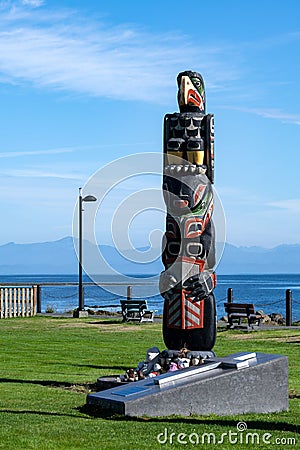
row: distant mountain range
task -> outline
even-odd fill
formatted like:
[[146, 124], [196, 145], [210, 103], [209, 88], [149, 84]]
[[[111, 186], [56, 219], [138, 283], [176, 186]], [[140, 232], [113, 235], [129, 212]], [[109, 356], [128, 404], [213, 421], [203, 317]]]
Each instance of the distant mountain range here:
[[[49, 274], [76, 274], [78, 270], [78, 262], [72, 237], [67, 237], [60, 240], [42, 243], [22, 244], [10, 243], [0, 246], [0, 275]], [[290, 245], [280, 245], [271, 249], [259, 247], [238, 247], [226, 243], [223, 255], [217, 269], [218, 274], [244, 274], [296, 273], [300, 273], [300, 244]], [[124, 252], [125, 258], [112, 246], [101, 245], [100, 250], [104, 258], [116, 271], [127, 274], [156, 274], [161, 272], [163, 268], [160, 257], [148, 264], [131, 262], [132, 251]], [[96, 253], [91, 243], [84, 241], [84, 253], [92, 256]], [[107, 273], [106, 268], [97, 262], [97, 274]], [[144, 252], [144, 249], [137, 249]]]
[[254, 274], [291, 273], [300, 274], [300, 244], [283, 244], [270, 249], [255, 246], [251, 247], [237, 247], [230, 244], [226, 244], [217, 272], [221, 274]]

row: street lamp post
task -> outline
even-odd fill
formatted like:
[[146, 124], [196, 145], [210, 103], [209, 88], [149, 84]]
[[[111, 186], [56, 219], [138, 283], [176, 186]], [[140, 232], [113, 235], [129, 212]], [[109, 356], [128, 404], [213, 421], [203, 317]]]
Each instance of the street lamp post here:
[[95, 196], [89, 195], [82, 197], [82, 188], [79, 188], [79, 199], [78, 203], [79, 211], [79, 218], [78, 222], [79, 228], [78, 227], [79, 237], [79, 269], [78, 276], [79, 274], [78, 291], [78, 297], [79, 299], [78, 308], [75, 312], [74, 317], [81, 317], [85, 316], [84, 311], [84, 297], [83, 293], [82, 272], [83, 272], [82, 267], [82, 218], [83, 206], [83, 202], [93, 202], [97, 200]]

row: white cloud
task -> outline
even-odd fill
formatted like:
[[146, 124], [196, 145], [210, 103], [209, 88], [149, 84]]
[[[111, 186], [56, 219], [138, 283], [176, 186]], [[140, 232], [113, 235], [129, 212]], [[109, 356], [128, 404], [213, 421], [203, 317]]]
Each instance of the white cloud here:
[[[13, 83], [29, 83], [39, 87], [44, 87], [87, 95], [112, 98], [162, 102], [169, 97], [168, 89], [174, 91], [174, 73], [193, 65], [195, 61], [201, 60], [201, 70], [204, 75], [209, 75], [211, 89], [217, 89], [239, 76], [227, 61], [225, 48], [214, 48], [202, 45], [200, 49], [178, 33], [152, 34], [136, 30], [132, 27], [124, 26], [108, 26], [80, 17], [73, 11], [68, 14], [65, 10], [53, 12], [49, 10], [42, 9], [27, 11], [13, 7], [0, 10], [0, 19], [2, 23], [0, 35], [0, 80]], [[39, 0], [26, 2], [37, 5]]]
[[17, 158], [27, 156], [47, 155], [56, 154], [70, 153], [76, 150], [79, 150], [83, 148], [81, 147], [76, 147], [74, 148], [60, 148], [48, 150], [28, 151], [20, 151], [4, 152], [0, 152], [0, 158]]
[[32, 179], [33, 178], [53, 178], [75, 180], [82, 180], [82, 175], [77, 175], [71, 172], [67, 173], [68, 172], [59, 172], [51, 171], [43, 169], [12, 169], [8, 170], [3, 170], [0, 172], [2, 176], [16, 177], [18, 178], [23, 177]]
[[263, 109], [255, 108], [242, 108], [238, 107], [236, 108], [232, 108], [243, 112], [255, 114], [265, 118], [267, 118], [279, 120], [283, 123], [290, 123], [298, 125], [300, 125], [300, 114], [293, 114], [285, 112], [279, 109], [267, 108]]
[[22, 0], [22, 4], [26, 6], [31, 6], [35, 8], [42, 6], [44, 4], [44, 0]]
[[239, 208], [244, 207], [247, 209], [249, 208], [249, 205], [259, 207], [264, 207], [264, 202], [262, 198], [254, 191], [250, 191], [241, 187], [230, 186], [226, 186], [219, 186], [216, 190], [222, 201], [227, 205], [234, 208], [239, 207]]
[[300, 214], [300, 199], [296, 199], [290, 199], [279, 201], [271, 202], [267, 205], [274, 207], [286, 210], [290, 213], [295, 214]]

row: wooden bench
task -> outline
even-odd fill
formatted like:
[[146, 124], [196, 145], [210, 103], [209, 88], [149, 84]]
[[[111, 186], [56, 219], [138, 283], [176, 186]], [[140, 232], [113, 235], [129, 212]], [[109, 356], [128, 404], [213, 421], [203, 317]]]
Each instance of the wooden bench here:
[[122, 311], [123, 322], [133, 321], [146, 322], [144, 321], [153, 322], [154, 316], [154, 310], [149, 310], [147, 304], [146, 300], [135, 300], [129, 299], [131, 300], [120, 300]]
[[251, 328], [253, 329], [255, 325], [260, 326], [262, 315], [255, 312], [254, 304], [242, 303], [235, 303], [224, 303], [225, 309], [228, 316], [228, 328], [234, 328], [236, 325], [241, 327], [244, 325], [242, 323], [243, 319], [247, 319], [247, 329]]

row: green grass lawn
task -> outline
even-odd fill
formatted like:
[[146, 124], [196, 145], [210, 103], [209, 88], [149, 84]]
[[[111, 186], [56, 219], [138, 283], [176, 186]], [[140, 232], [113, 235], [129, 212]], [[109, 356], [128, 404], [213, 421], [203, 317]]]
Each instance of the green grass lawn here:
[[[298, 433], [300, 385], [299, 376], [300, 372], [299, 353], [300, 331], [282, 329], [249, 333], [230, 331], [219, 331], [215, 350], [219, 357], [239, 351], [255, 351], [287, 355], [289, 359], [290, 412], [267, 414], [250, 414], [242, 416], [204, 416], [153, 418], [126, 418], [119, 416], [108, 417], [104, 415], [98, 417], [89, 413], [85, 406], [87, 392], [101, 375], [124, 373], [125, 369], [144, 359], [147, 348], [154, 346], [164, 349], [160, 323], [138, 324], [124, 324], [119, 320], [104, 320], [94, 317], [86, 319], [36, 317], [23, 319], [4, 319], [0, 321], [0, 421], [0, 449], [86, 449], [115, 449], [200, 448], [202, 433], [213, 433], [220, 442], [224, 433], [228, 433], [223, 443], [215, 444], [220, 448], [300, 448], [300, 437]], [[260, 443], [234, 443], [234, 434], [229, 442], [228, 435], [237, 431], [237, 424], [240, 420], [246, 423], [248, 432], [257, 433]], [[213, 447], [213, 443], [206, 442], [206, 447]], [[156, 438], [161, 433], [161, 445]], [[201, 436], [198, 444], [195, 436]], [[163, 443], [166, 432], [167, 442]]]

